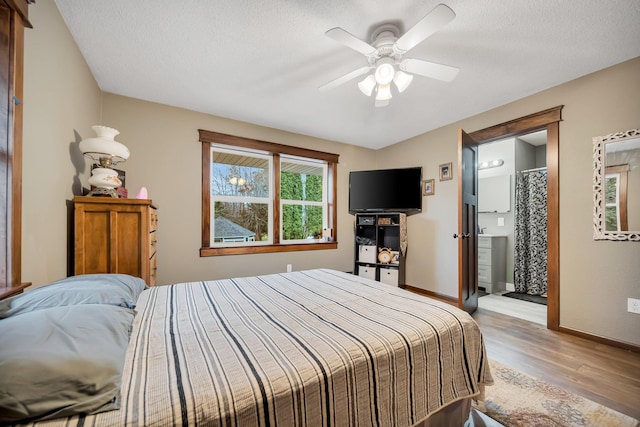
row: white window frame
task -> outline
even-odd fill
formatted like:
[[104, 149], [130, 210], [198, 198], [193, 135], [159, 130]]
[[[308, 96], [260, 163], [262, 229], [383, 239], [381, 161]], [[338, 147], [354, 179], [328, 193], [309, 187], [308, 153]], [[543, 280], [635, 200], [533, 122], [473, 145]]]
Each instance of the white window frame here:
[[[209, 176], [212, 180], [213, 156], [214, 152], [219, 152], [260, 158], [268, 161], [269, 187], [268, 197], [267, 198], [226, 195], [210, 195], [210, 222], [211, 226], [210, 231], [210, 242], [211, 247], [238, 247], [268, 245], [273, 245], [274, 227], [273, 228], [274, 183], [274, 175], [273, 156], [256, 150], [238, 149], [230, 149], [217, 144], [211, 144], [210, 153], [210, 165]], [[238, 203], [255, 203], [268, 204], [268, 240], [264, 241], [259, 240], [243, 241], [224, 240], [216, 243], [214, 238], [215, 232], [215, 202]]]
[[[284, 236], [284, 205], [294, 205], [321, 206], [323, 210], [322, 221], [322, 226], [323, 230], [327, 228], [328, 220], [328, 200], [327, 196], [328, 192], [328, 166], [327, 162], [319, 160], [282, 155], [280, 158], [280, 163], [291, 163], [322, 168], [322, 199], [320, 202], [312, 201], [305, 201], [284, 199], [280, 198], [280, 235]], [[322, 235], [320, 239], [293, 239], [289, 240], [282, 238], [282, 243], [304, 244], [314, 242], [319, 242], [323, 241]]]

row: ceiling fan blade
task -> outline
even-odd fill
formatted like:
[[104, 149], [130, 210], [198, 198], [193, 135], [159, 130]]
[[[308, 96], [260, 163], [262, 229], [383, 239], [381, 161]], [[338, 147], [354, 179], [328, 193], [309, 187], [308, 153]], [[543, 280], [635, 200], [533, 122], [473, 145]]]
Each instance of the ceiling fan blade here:
[[361, 40], [339, 27], [336, 27], [326, 31], [325, 35], [345, 45], [350, 48], [367, 56], [371, 56], [376, 55], [377, 49], [365, 42]]
[[372, 67], [368, 66], [364, 66], [348, 73], [329, 82], [323, 85], [318, 88], [320, 91], [324, 91], [332, 89], [344, 83], [368, 72]]
[[448, 23], [456, 17], [455, 13], [447, 6], [443, 4], [439, 4], [416, 24], [398, 39], [394, 45], [394, 49], [399, 53], [405, 53], [430, 36], [444, 27]]
[[400, 68], [403, 71], [447, 82], [451, 82], [457, 75], [460, 69], [454, 67], [417, 59], [408, 58], [401, 61]]

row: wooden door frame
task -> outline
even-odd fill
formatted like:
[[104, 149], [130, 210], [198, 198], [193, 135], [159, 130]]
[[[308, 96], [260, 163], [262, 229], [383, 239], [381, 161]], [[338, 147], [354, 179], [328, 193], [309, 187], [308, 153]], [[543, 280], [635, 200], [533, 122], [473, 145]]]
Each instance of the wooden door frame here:
[[547, 287], [547, 328], [553, 330], [559, 330], [559, 317], [560, 313], [559, 300], [559, 175], [559, 123], [562, 119], [561, 114], [563, 104], [546, 110], [473, 132], [468, 134], [480, 145], [502, 139], [522, 135], [541, 130], [547, 130], [547, 150], [546, 154], [547, 168]]
[[[462, 129], [458, 129], [458, 198], [459, 202], [458, 211], [458, 229], [454, 237], [458, 237], [458, 307], [471, 314], [477, 310], [478, 306], [478, 251], [477, 247], [478, 223], [478, 175], [477, 164], [479, 144]], [[472, 162], [464, 162], [466, 149], [473, 153]], [[465, 183], [465, 177], [471, 177], [473, 188], [469, 188]], [[473, 212], [470, 216], [469, 212], [470, 205]], [[468, 289], [472, 283], [472, 290]], [[465, 238], [465, 230], [467, 235]], [[472, 190], [470, 195], [469, 190]]]

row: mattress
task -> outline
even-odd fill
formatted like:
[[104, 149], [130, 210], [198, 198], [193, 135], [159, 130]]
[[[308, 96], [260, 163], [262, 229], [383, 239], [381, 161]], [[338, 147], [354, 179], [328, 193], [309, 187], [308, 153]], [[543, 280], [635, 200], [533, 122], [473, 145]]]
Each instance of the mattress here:
[[297, 272], [221, 280], [184, 283], [150, 288], [140, 294], [123, 371], [120, 410], [44, 422], [35, 425], [138, 426], [208, 425], [213, 426], [412, 426], [452, 403], [478, 395], [483, 385], [492, 382], [481, 333], [475, 321], [466, 313], [450, 305], [374, 281], [334, 270], [318, 269]]

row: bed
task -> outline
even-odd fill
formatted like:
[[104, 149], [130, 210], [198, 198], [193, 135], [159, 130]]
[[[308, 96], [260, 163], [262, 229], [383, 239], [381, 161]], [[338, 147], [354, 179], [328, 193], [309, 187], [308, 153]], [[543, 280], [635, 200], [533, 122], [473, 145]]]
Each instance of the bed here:
[[[468, 314], [452, 306], [388, 285], [334, 270], [320, 269], [296, 272], [145, 288], [139, 284], [131, 298], [116, 298], [106, 303], [90, 299], [70, 302], [68, 310], [99, 309], [126, 313], [124, 324], [130, 319], [128, 341], [121, 353], [121, 375], [114, 379], [115, 386], [105, 397], [107, 406], [73, 412], [48, 410], [38, 418], [53, 418], [40, 421], [27, 417], [34, 425], [87, 426], [162, 426], [185, 425], [242, 426], [368, 426], [461, 425], [468, 418], [471, 398], [481, 398], [484, 385], [492, 383], [483, 340], [477, 324]], [[5, 317], [0, 323], [21, 321], [39, 311], [20, 312], [20, 300], [12, 302], [18, 313], [10, 313], [12, 303], [5, 303]], [[38, 311], [64, 310], [55, 302]], [[84, 339], [106, 341], [90, 333]], [[75, 318], [74, 325], [85, 323]]]

